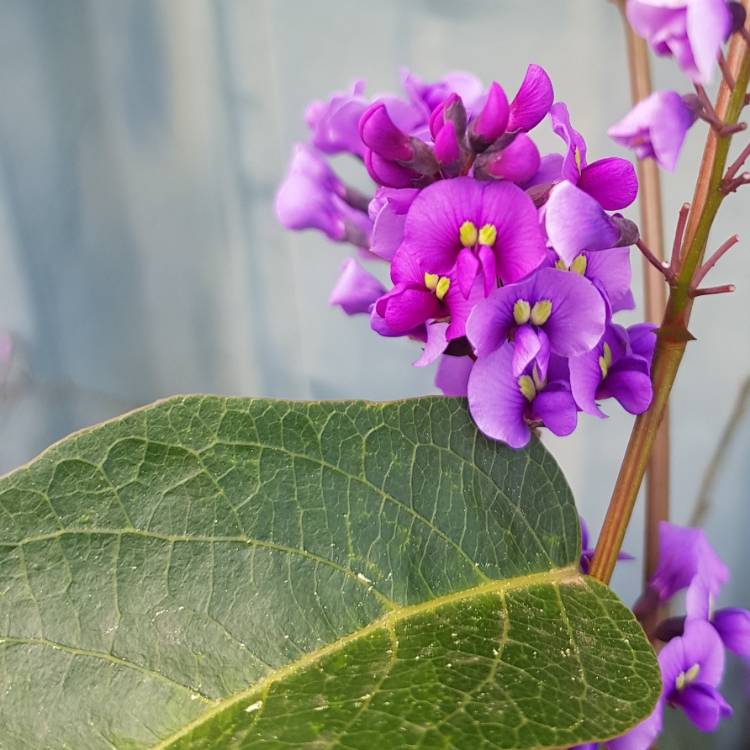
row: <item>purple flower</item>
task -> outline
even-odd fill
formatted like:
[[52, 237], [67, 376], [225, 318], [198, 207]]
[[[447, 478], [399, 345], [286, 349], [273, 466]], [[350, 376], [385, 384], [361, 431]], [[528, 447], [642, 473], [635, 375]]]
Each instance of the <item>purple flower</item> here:
[[659, 522], [659, 563], [649, 585], [657, 593], [661, 602], [665, 602], [677, 593], [693, 585], [703, 585], [709, 596], [716, 597], [722, 585], [729, 579], [729, 571], [708, 542], [703, 529], [684, 528], [667, 522]]
[[732, 26], [732, 15], [725, 0], [627, 0], [627, 17], [636, 32], [647, 40], [658, 55], [673, 55], [682, 70], [698, 83], [710, 83], [721, 46], [731, 32]]
[[301, 144], [296, 144], [286, 177], [277, 191], [275, 209], [278, 220], [285, 228], [298, 230], [315, 228], [323, 232], [332, 240], [351, 242], [362, 247], [367, 247], [371, 224], [368, 216], [363, 212], [351, 207], [345, 200], [347, 189], [320, 155], [311, 147]]
[[353, 258], [348, 258], [342, 264], [339, 278], [329, 297], [329, 304], [340, 306], [346, 314], [350, 315], [362, 313], [369, 313], [374, 302], [386, 292], [383, 286], [373, 275], [368, 272]]
[[[468, 296], [464, 296], [457, 282], [455, 269], [445, 273], [424, 271], [418, 260], [399, 250], [390, 271], [395, 287], [376, 301], [374, 311], [382, 321], [375, 318], [371, 319], [375, 331], [387, 336], [411, 335], [413, 330], [430, 321], [439, 320], [450, 320], [450, 324], [445, 332], [445, 343], [465, 335], [466, 321], [472, 309], [483, 296], [481, 279], [477, 278]], [[401, 252], [401, 263], [395, 265]]]
[[610, 217], [595, 199], [566, 180], [553, 187], [545, 207], [545, 224], [550, 245], [569, 268], [577, 256], [584, 251], [596, 251], [633, 244], [638, 238], [637, 228], [632, 223], [618, 215]]
[[534, 128], [547, 115], [554, 100], [554, 94], [551, 81], [545, 70], [539, 66], [533, 64], [528, 66], [524, 79], [510, 105], [507, 132], [527, 132]]
[[498, 288], [476, 306], [469, 319], [467, 327], [467, 335], [478, 357], [484, 357], [505, 344], [507, 340], [512, 340], [512, 373], [518, 377], [533, 360], [537, 360], [541, 374], [545, 377], [550, 353], [570, 357], [589, 351], [603, 335], [605, 322], [605, 307], [601, 295], [591, 283], [580, 275], [551, 268], [542, 268], [523, 281]]
[[382, 187], [377, 190], [369, 206], [369, 215], [373, 222], [370, 252], [385, 260], [390, 261], [403, 240], [403, 233], [407, 212], [419, 191], [413, 188], [398, 189]]
[[714, 731], [722, 718], [731, 716], [732, 710], [717, 689], [723, 675], [724, 665], [724, 650], [720, 637], [711, 625], [703, 621], [693, 621], [686, 624], [683, 636], [674, 638], [667, 643], [659, 654], [659, 660], [664, 688], [664, 699], [670, 705], [682, 708], [690, 720], [702, 731]]
[[[596, 402], [614, 397], [625, 410], [632, 414], [640, 414], [649, 407], [653, 394], [650, 373], [651, 358], [637, 355], [632, 347], [629, 330], [610, 322], [597, 345], [590, 351], [570, 360], [571, 389], [577, 404], [585, 412], [602, 418], [606, 416]], [[655, 343], [655, 326], [650, 326], [650, 335]]]
[[312, 132], [311, 144], [323, 152], [329, 154], [348, 152], [360, 157], [364, 156], [364, 146], [359, 136], [358, 127], [359, 119], [369, 104], [363, 95], [365, 83], [359, 79], [352, 86], [351, 93], [335, 92], [328, 101], [314, 101], [305, 110], [305, 119]]
[[671, 91], [657, 91], [638, 103], [626, 116], [608, 130], [609, 136], [616, 142], [633, 150], [639, 159], [654, 158], [663, 169], [671, 171], [675, 168], [687, 131], [696, 120], [695, 112], [678, 93]]
[[605, 158], [588, 165], [586, 157], [586, 144], [581, 134], [572, 127], [566, 105], [558, 101], [549, 109], [554, 132], [561, 137], [568, 147], [563, 159], [561, 170], [561, 178], [574, 184], [597, 200], [605, 210], [619, 210], [628, 206], [635, 200], [638, 190], [638, 181], [633, 166], [626, 160], [616, 157]]
[[505, 345], [486, 356], [478, 358], [474, 364], [468, 379], [468, 397], [471, 414], [478, 428], [488, 437], [503, 441], [513, 448], [522, 448], [529, 442], [532, 427], [544, 425], [556, 435], [568, 435], [574, 431], [577, 421], [577, 409], [569, 389], [565, 361], [557, 357], [551, 357], [546, 379], [542, 377], [535, 365], [530, 364], [520, 376], [513, 375], [513, 346]]
[[421, 191], [409, 209], [404, 228], [404, 240], [393, 258], [392, 279], [397, 284], [403, 275], [414, 281], [414, 265], [421, 274], [437, 274], [441, 276], [455, 272], [455, 280], [464, 297], [468, 297], [476, 279], [481, 277], [485, 295], [496, 287], [498, 278], [505, 283], [517, 281], [539, 266], [545, 256], [544, 240], [539, 227], [536, 208], [530, 198], [516, 186], [505, 182], [479, 182], [467, 176], [434, 183]]

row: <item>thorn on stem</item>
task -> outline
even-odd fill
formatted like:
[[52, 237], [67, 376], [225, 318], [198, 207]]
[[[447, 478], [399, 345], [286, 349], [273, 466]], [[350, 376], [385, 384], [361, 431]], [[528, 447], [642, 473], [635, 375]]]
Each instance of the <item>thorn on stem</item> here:
[[750, 183], [750, 172], [745, 172], [737, 177], [729, 180], [725, 179], [722, 182], [720, 187], [723, 194], [727, 194], [734, 192], [743, 185]]
[[733, 247], [739, 242], [739, 236], [736, 234], [730, 237], [699, 267], [694, 276], [691, 284], [692, 288], [697, 288], [700, 283], [705, 277], [711, 269], [715, 267], [719, 260]]
[[713, 295], [728, 293], [733, 293], [736, 289], [735, 285], [730, 284], [718, 286], [695, 289], [691, 289], [689, 293], [691, 297], [696, 298], [694, 297]]
[[690, 203], [683, 203], [680, 209], [676, 226], [672, 250], [669, 267], [669, 271], [671, 278], [676, 278], [677, 274], [677, 269], [682, 256], [681, 252], [685, 229], [689, 213], [690, 207]]
[[648, 246], [644, 243], [642, 239], [638, 239], [636, 244], [639, 249], [648, 262], [660, 272], [664, 276], [666, 280], [670, 282], [674, 280], [674, 278], [671, 274], [670, 266], [658, 259]]

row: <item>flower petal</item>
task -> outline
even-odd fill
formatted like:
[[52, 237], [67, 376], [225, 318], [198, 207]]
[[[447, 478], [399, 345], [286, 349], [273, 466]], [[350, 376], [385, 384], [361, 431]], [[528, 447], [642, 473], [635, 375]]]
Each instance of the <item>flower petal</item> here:
[[584, 250], [597, 251], [617, 246], [620, 234], [618, 230], [596, 200], [569, 182], [564, 180], [553, 188], [546, 206], [545, 218], [548, 237], [551, 245], [566, 264], [570, 265], [578, 254]]
[[606, 418], [606, 414], [600, 409], [596, 401], [596, 394], [602, 379], [602, 374], [599, 362], [599, 348], [571, 359], [569, 361], [572, 394], [579, 407], [586, 413], [602, 418]]
[[638, 193], [638, 181], [634, 167], [629, 161], [618, 157], [611, 157], [598, 160], [588, 165], [582, 170], [577, 186], [596, 199], [605, 210], [620, 210], [632, 204]]
[[750, 659], [750, 613], [747, 609], [733, 608], [726, 608], [715, 611], [711, 622], [719, 634], [725, 647], [736, 654], [746, 659]]
[[675, 698], [675, 703], [681, 707], [692, 723], [704, 732], [711, 732], [716, 730], [722, 718], [732, 716], [732, 709], [717, 689], [713, 686], [698, 682], [687, 687]]
[[545, 70], [539, 66], [533, 64], [528, 66], [524, 79], [510, 106], [510, 110], [507, 128], [508, 132], [521, 131], [527, 132], [537, 125], [548, 113], [553, 102], [554, 94], [551, 81]]
[[445, 396], [462, 397], [466, 397], [468, 390], [468, 381], [474, 362], [470, 357], [443, 356], [439, 362], [435, 379], [435, 384]]
[[558, 436], [565, 436], [570, 434], [575, 430], [577, 423], [577, 410], [575, 402], [570, 392], [565, 389], [554, 389], [549, 386], [537, 394], [532, 406], [532, 416], [542, 421], [545, 427]]
[[329, 304], [339, 306], [349, 315], [361, 313], [369, 313], [371, 305], [384, 294], [385, 290], [379, 280], [367, 271], [354, 258], [349, 258], [342, 264], [339, 278], [329, 297]]
[[528, 402], [521, 392], [511, 369], [513, 350], [511, 346], [506, 345], [486, 356], [477, 359], [469, 376], [468, 389], [469, 407], [476, 426], [488, 437], [503, 441], [513, 448], [523, 448], [530, 440], [531, 432], [524, 419], [525, 408]]
[[731, 27], [731, 14], [726, 0], [691, 0], [687, 5], [687, 32], [696, 66], [700, 76], [700, 83], [706, 84], [710, 83], [717, 64], [717, 56], [722, 44], [729, 35]]
[[423, 367], [429, 365], [442, 355], [448, 344], [446, 337], [446, 332], [448, 327], [448, 323], [439, 321], [435, 321], [426, 323], [426, 341], [422, 355], [412, 365], [416, 367]]

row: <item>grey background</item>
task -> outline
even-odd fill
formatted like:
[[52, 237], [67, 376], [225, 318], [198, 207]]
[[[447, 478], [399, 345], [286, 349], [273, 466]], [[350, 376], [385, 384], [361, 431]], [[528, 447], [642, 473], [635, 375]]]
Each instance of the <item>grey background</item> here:
[[[348, 318], [325, 304], [345, 250], [316, 235], [284, 233], [276, 224], [271, 203], [293, 142], [305, 137], [304, 104], [365, 76], [369, 93], [397, 88], [399, 66], [406, 65], [429, 80], [458, 67], [515, 90], [529, 61], [545, 66], [588, 142], [590, 159], [623, 152], [608, 142], [605, 129], [628, 109], [627, 77], [618, 14], [606, 0], [379, 0], [161, 0], [0, 0], [0, 325], [13, 335], [16, 347], [0, 393], [0, 470], [9, 470], [69, 432], [171, 393], [200, 392], [297, 398], [393, 398], [432, 392], [432, 372], [409, 367], [416, 354], [409, 342], [379, 339], [362, 318]], [[750, 249], [744, 241], [712, 274], [712, 283], [735, 282], [737, 295], [700, 301], [691, 327], [699, 342], [690, 345], [673, 397], [674, 520], [687, 521], [701, 479], [743, 379], [750, 375]], [[573, 438], [546, 440], [566, 472], [591, 528], [599, 528], [632, 419], [612, 408], [609, 421], [584, 418]], [[750, 422], [743, 423], [721, 471], [705, 528], [735, 573], [723, 599], [750, 607], [748, 530], [750, 526]], [[689, 199], [704, 137], [697, 127], [690, 135], [679, 169], [664, 181], [667, 224], [670, 234], [679, 204]], [[743, 748], [748, 731], [746, 674], [734, 664], [732, 697], [737, 715], [717, 737], [690, 736], [691, 746]], [[747, 193], [726, 203], [713, 234], [716, 246], [731, 233], [748, 231]], [[638, 593], [637, 562], [619, 570], [614, 585], [628, 602]], [[656, 87], [687, 89], [671, 61], [657, 61]], [[627, 549], [640, 556], [643, 519], [638, 511], [626, 541]]]

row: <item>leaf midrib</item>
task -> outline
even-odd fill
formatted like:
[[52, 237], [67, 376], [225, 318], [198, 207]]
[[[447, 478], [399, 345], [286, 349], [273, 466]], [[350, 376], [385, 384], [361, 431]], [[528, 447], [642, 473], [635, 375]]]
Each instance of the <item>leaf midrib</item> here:
[[391, 610], [364, 627], [349, 634], [269, 673], [252, 686], [219, 701], [211, 708], [166, 739], [151, 747], [150, 750], [166, 750], [176, 742], [235, 704], [265, 692], [274, 684], [294, 675], [351, 644], [380, 630], [385, 630], [392, 634], [396, 624], [421, 614], [426, 614], [445, 606], [461, 601], [489, 594], [497, 594], [502, 598], [508, 592], [544, 584], [557, 586], [579, 582], [585, 585], [585, 579], [576, 565], [500, 580], [495, 580], [416, 604]]

